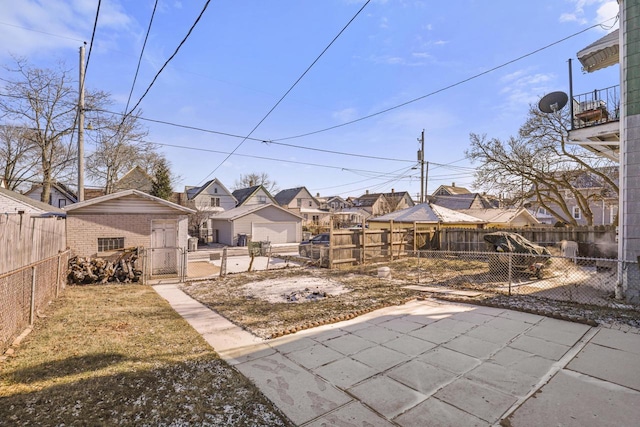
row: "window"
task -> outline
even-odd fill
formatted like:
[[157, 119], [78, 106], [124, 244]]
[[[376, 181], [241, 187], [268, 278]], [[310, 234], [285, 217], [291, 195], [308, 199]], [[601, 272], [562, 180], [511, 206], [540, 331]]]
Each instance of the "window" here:
[[297, 201], [297, 207], [301, 207], [302, 205], [302, 199], [299, 198], [295, 201]]
[[313, 204], [311, 200], [308, 202], [308, 206], [310, 207], [313, 207]]
[[581, 211], [579, 207], [575, 206], [574, 208], [573, 206], [573, 218], [576, 219], [581, 219]]
[[541, 207], [539, 207], [537, 211], [538, 214], [543, 215], [547, 215], [547, 210], [545, 208]]
[[116, 250], [120, 249], [124, 249], [124, 237], [119, 237], [115, 238], [98, 238], [98, 252], [103, 252]]
[[265, 204], [267, 200], [266, 196], [257, 196], [257, 199], [260, 204]]
[[313, 215], [312, 218], [312, 220], [314, 224], [318, 224], [319, 222], [319, 215]]
[[211, 200], [211, 205], [209, 206], [216, 207], [220, 207], [220, 198], [218, 197], [212, 197]]
[[214, 194], [217, 194], [218, 192], [218, 188], [214, 188]]
[[59, 206], [57, 207], [61, 208], [65, 207], [67, 203], [65, 202], [68, 202], [64, 199], [60, 199], [58, 200], [58, 204]]

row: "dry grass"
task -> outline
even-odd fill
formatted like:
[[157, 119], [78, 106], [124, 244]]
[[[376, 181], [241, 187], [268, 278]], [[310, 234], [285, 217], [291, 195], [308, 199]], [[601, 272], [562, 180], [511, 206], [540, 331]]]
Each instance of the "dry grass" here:
[[[386, 280], [377, 278], [377, 266], [370, 265], [349, 270], [332, 270], [309, 268], [248, 273], [227, 276], [216, 280], [186, 284], [182, 289], [191, 296], [242, 327], [263, 338], [267, 338], [329, 322], [383, 307], [402, 304], [419, 296], [418, 292], [402, 288], [408, 283], [401, 280]], [[254, 281], [258, 286], [261, 281], [286, 278], [307, 277], [311, 275], [319, 278], [333, 280], [343, 285], [349, 292], [312, 302], [302, 303], [272, 303], [247, 295], [243, 286]]]
[[0, 425], [211, 425], [266, 426], [291, 424], [246, 378], [222, 361], [201, 337], [149, 286], [69, 286], [63, 296], [50, 307], [48, 317], [38, 322], [34, 330], [16, 351], [16, 355], [0, 364]]

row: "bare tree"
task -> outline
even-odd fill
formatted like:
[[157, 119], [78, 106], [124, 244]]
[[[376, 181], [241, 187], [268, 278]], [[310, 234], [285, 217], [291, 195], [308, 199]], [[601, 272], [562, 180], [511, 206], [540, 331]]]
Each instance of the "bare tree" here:
[[17, 190], [22, 184], [32, 182], [37, 179], [37, 168], [38, 160], [36, 147], [25, 134], [28, 130], [23, 128], [9, 125], [0, 126], [0, 178], [10, 190]]
[[613, 171], [617, 170], [614, 164], [576, 145], [570, 145], [567, 141], [569, 118], [567, 113], [549, 114], [541, 113], [535, 107], [531, 107], [527, 121], [520, 129], [518, 136], [502, 141], [496, 138], [489, 139], [484, 135], [470, 134], [471, 147], [466, 153], [468, 158], [481, 164], [476, 170], [474, 186], [509, 197], [514, 204], [523, 204], [528, 201], [533, 200], [560, 221], [567, 221], [574, 225], [578, 224], [571, 211], [570, 204], [578, 206], [583, 214], [587, 224], [593, 225], [593, 214], [589, 203], [617, 193], [618, 189]]
[[24, 58], [15, 58], [15, 67], [6, 69], [16, 77], [12, 79], [0, 79], [4, 84], [5, 96], [0, 97], [0, 114], [10, 123], [15, 126], [20, 126], [29, 130], [23, 134], [28, 142], [36, 147], [39, 159], [39, 172], [43, 187], [41, 201], [49, 201], [51, 183], [75, 160], [74, 152], [69, 136], [74, 129], [77, 106], [77, 92], [70, 85], [69, 71], [60, 64], [57, 69], [43, 69], [31, 67]]
[[264, 172], [259, 173], [252, 173], [241, 175], [240, 179], [235, 181], [233, 189], [234, 190], [251, 187], [258, 185], [262, 185], [268, 192], [272, 194], [278, 191], [277, 183], [269, 177], [268, 173]]
[[139, 114], [127, 116], [124, 121], [117, 116], [100, 111], [92, 111], [89, 119], [93, 130], [86, 132], [87, 141], [91, 142], [95, 147], [92, 153], [87, 157], [86, 168], [87, 175], [90, 180], [104, 188], [106, 193], [109, 194], [115, 191], [115, 185], [122, 175], [137, 165], [143, 168], [151, 176], [160, 157], [156, 151], [156, 147], [153, 143], [141, 140], [148, 134], [147, 130], [142, 128], [138, 120]]

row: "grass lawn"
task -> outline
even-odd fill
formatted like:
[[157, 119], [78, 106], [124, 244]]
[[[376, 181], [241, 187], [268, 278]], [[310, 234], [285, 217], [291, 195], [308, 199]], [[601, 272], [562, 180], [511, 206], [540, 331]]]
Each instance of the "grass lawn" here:
[[35, 425], [149, 425], [288, 426], [293, 425], [247, 379], [220, 359], [207, 343], [150, 287], [138, 285], [68, 286], [65, 292], [48, 310], [46, 318], [38, 320], [33, 331], [16, 350], [15, 356], [0, 363], [0, 426]]

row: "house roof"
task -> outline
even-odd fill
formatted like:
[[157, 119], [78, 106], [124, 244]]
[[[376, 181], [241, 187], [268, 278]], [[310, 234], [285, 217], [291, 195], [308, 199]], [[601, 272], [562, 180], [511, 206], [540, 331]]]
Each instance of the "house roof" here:
[[114, 184], [114, 188], [120, 190], [135, 189], [143, 191], [151, 191], [153, 183], [153, 179], [143, 168], [137, 165], [127, 172], [118, 180]]
[[478, 193], [462, 193], [460, 194], [452, 194], [447, 196], [441, 195], [429, 196], [429, 201], [436, 205], [455, 210], [470, 209], [474, 202], [478, 202], [484, 208], [490, 208], [494, 207], [490, 200], [484, 196]]
[[318, 202], [305, 187], [299, 187], [295, 188], [287, 189], [281, 191], [274, 196], [273, 196], [278, 205], [288, 205], [300, 192], [304, 190], [309, 194], [310, 198], [318, 203]]
[[30, 197], [2, 187], [0, 187], [0, 196], [2, 196], [12, 200], [20, 204], [24, 205], [33, 209], [42, 215], [65, 216], [65, 211], [59, 208], [57, 208], [46, 203], [32, 199]]
[[[77, 195], [70, 189], [62, 183], [55, 182], [50, 184], [52, 188], [54, 188], [68, 199], [72, 201], [73, 203], [77, 202]], [[26, 192], [23, 194], [28, 195], [34, 192], [34, 191], [43, 187], [41, 183], [33, 186]]]
[[251, 187], [240, 189], [233, 191], [232, 195], [236, 198], [237, 202], [237, 206], [243, 205], [249, 198], [255, 194], [262, 188], [266, 195], [270, 198], [273, 203], [277, 203], [273, 197], [263, 185], [257, 185]]
[[237, 219], [255, 212], [259, 211], [263, 209], [277, 209], [280, 211], [299, 219], [303, 219], [303, 217], [294, 213], [275, 204], [258, 204], [256, 205], [243, 205], [220, 213], [212, 216], [211, 217], [212, 220], [222, 220], [233, 221]]
[[510, 224], [516, 218], [521, 215], [525, 215], [530, 222], [539, 223], [539, 221], [525, 208], [491, 208], [487, 209], [469, 209], [461, 210], [460, 212], [476, 217], [490, 223]]
[[399, 191], [401, 192], [378, 193], [373, 193], [365, 194], [357, 198], [357, 206], [368, 207], [373, 206], [377, 201], [380, 197], [391, 198], [401, 198], [408, 197], [412, 201], [413, 201], [407, 191]]
[[619, 63], [619, 29], [617, 29], [612, 32], [599, 39], [581, 50], [577, 54], [577, 58], [581, 63], [585, 72], [592, 72]]
[[427, 203], [423, 203], [368, 220], [371, 222], [387, 222], [392, 221], [396, 222], [411, 223], [415, 222], [418, 223], [473, 223], [480, 224], [486, 222], [481, 219], [440, 206]]
[[195, 213], [195, 210], [188, 208], [160, 198], [156, 197], [135, 189], [125, 190], [113, 193], [81, 202], [65, 206], [64, 211], [69, 212], [100, 204], [109, 201], [120, 199], [127, 197], [133, 196], [158, 203], [159, 204], [187, 214]]
[[452, 195], [458, 195], [471, 193], [468, 189], [464, 187], [460, 187], [453, 185], [441, 185], [432, 193], [434, 196], [444, 190], [447, 194]]
[[216, 178], [208, 181], [199, 187], [185, 187], [185, 192], [188, 200], [192, 200], [211, 185], [216, 182], [225, 192], [234, 197], [230, 191]]

